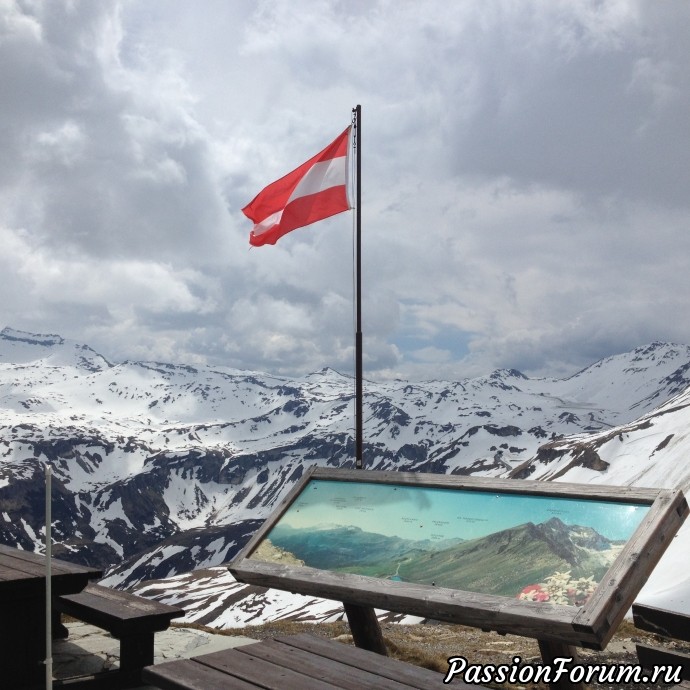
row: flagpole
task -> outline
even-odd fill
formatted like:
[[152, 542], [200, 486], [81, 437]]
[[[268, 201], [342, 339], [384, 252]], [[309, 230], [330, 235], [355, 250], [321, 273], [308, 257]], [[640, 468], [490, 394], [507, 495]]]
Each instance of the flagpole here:
[[363, 469], [363, 372], [362, 349], [362, 314], [361, 291], [361, 146], [361, 105], [357, 105], [353, 110], [354, 114], [354, 120], [356, 155], [356, 322], [355, 345], [355, 456], [357, 469]]
[[46, 690], [50, 690], [53, 686], [52, 681], [53, 662], [52, 655], [52, 575], [51, 571], [52, 549], [52, 512], [51, 508], [52, 490], [52, 467], [46, 463], [45, 468], [45, 580], [45, 649], [46, 653], [45, 664], [45, 684]]

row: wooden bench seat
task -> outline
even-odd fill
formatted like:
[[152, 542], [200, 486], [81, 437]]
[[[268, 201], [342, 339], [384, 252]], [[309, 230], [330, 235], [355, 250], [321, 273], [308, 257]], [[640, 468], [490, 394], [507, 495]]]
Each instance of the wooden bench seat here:
[[[335, 641], [323, 639], [305, 633], [292, 636], [284, 636], [231, 649], [145, 668], [141, 680], [162, 690], [249, 690], [259, 688], [270, 690], [322, 690], [335, 688], [351, 690], [403, 690], [414, 688], [426, 690], [443, 687], [443, 674]], [[476, 689], [481, 686], [466, 684], [454, 679], [453, 687], [462, 690]]]
[[[690, 615], [685, 614], [647, 605], [635, 603], [632, 607], [634, 625], [639, 629], [647, 631], [668, 639], [690, 642]], [[674, 651], [656, 646], [637, 643], [636, 648], [639, 663], [645, 668], [650, 669], [656, 666], [682, 666], [681, 678], [685, 681], [690, 681], [690, 655], [680, 651]], [[676, 687], [688, 687], [688, 684], [682, 685]]]
[[108, 631], [116, 638], [120, 640], [120, 669], [123, 673], [138, 672], [145, 666], [153, 663], [154, 647], [154, 634], [167, 629], [172, 619], [183, 616], [184, 610], [135, 595], [97, 585], [88, 585], [83, 591], [77, 594], [56, 597], [53, 604], [54, 610]]

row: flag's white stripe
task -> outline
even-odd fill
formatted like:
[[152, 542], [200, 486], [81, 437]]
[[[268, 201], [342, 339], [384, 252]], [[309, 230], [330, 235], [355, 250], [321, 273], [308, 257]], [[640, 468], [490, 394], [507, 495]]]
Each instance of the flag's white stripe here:
[[280, 222], [284, 209], [283, 209], [269, 216], [259, 223], [254, 226], [253, 231], [254, 235], [257, 236], [262, 234], [267, 231]]
[[293, 191], [287, 203], [298, 198], [316, 193], [337, 186], [345, 185], [347, 181], [347, 175], [346, 156], [342, 156], [325, 161], [315, 163], [304, 176]]

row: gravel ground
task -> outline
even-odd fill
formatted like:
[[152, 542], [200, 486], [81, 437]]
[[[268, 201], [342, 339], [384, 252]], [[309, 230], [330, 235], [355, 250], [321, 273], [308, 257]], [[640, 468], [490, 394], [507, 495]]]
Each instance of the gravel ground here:
[[[396, 624], [382, 624], [382, 630], [391, 655], [446, 674], [449, 668], [448, 658], [453, 657], [465, 657], [470, 664], [514, 664], [514, 657], [519, 656], [522, 664], [533, 664], [542, 661], [537, 642], [529, 638], [485, 632], [464, 626], [441, 624], [402, 625]], [[689, 652], [689, 649], [636, 629], [630, 621], [624, 621], [616, 634], [604, 651], [578, 649], [579, 661], [584, 665], [638, 664], [634, 644], [640, 642]], [[321, 624], [281, 622], [226, 631], [222, 634], [237, 634], [259, 639], [304, 632], [340, 640], [345, 643], [352, 643], [347, 623]], [[620, 690], [624, 688], [634, 688], [638, 690], [664, 690], [675, 685], [662, 683], [616, 684], [590, 682], [587, 686], [590, 690]], [[510, 683], [498, 684], [484, 683], [488, 687], [533, 690], [548, 690], [548, 685], [541, 683]], [[452, 680], [448, 685], [443, 687], [453, 688]]]

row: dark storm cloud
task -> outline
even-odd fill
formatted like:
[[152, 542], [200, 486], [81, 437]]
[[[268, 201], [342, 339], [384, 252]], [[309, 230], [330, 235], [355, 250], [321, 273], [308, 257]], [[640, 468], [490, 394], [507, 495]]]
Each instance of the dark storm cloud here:
[[248, 251], [249, 224], [240, 209], [264, 186], [313, 155], [349, 123], [351, 106], [363, 103], [365, 369], [368, 377], [462, 377], [505, 365], [541, 374], [572, 372], [593, 359], [654, 340], [690, 341], [690, 308], [684, 299], [690, 252], [690, 136], [690, 6], [684, 2], [557, 0], [467, 2], [290, 2], [284, 1], [191, 3], [180, 0], [117, 1], [0, 1], [0, 269], [5, 279], [0, 289], [5, 325], [55, 333], [87, 342], [112, 359], [139, 358], [211, 363], [297, 375], [328, 366], [352, 370], [352, 257], [350, 213], [295, 232], [275, 246]]

